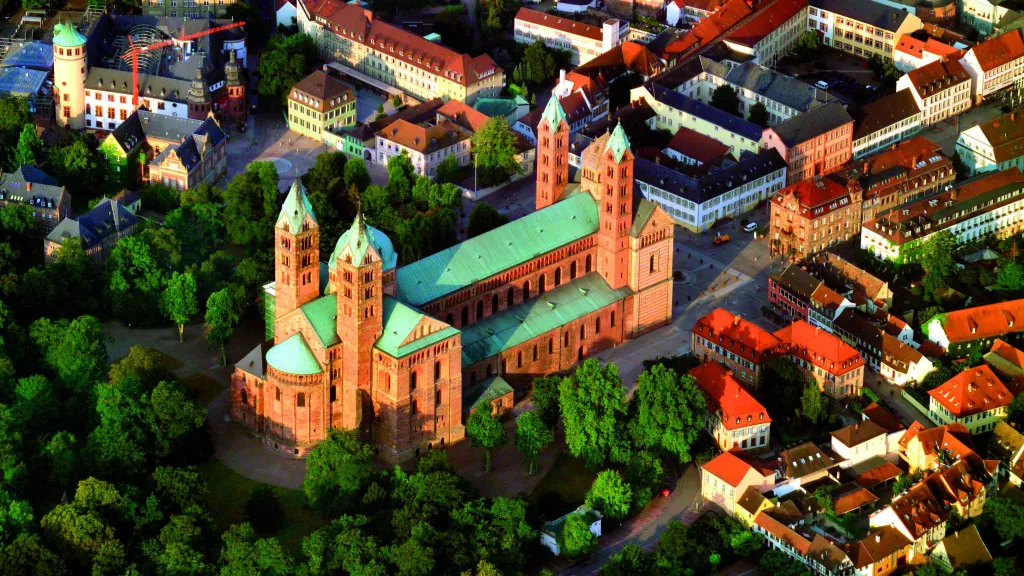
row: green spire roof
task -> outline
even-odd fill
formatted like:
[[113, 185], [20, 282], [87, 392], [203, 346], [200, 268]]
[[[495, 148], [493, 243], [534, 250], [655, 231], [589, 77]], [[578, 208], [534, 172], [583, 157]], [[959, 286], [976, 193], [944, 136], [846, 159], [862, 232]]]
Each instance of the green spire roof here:
[[53, 44], [60, 47], [76, 47], [84, 45], [87, 41], [86, 37], [79, 32], [71, 22], [65, 23], [57, 23], [54, 27]]
[[350, 229], [343, 233], [339, 239], [328, 263], [331, 268], [336, 268], [338, 258], [347, 245], [350, 249], [353, 261], [357, 266], [362, 264], [369, 247], [372, 246], [382, 260], [382, 270], [388, 270], [395, 267], [397, 263], [397, 255], [389, 238], [381, 231], [371, 226], [366, 225], [360, 210]]
[[281, 226], [283, 222], [288, 222], [290, 231], [294, 233], [301, 230], [303, 220], [306, 214], [310, 216], [314, 223], [318, 223], [304, 188], [298, 177], [296, 177], [282, 206], [276, 225]]
[[289, 374], [300, 375], [312, 375], [322, 373], [321, 366], [306, 342], [300, 331], [271, 348], [267, 353], [266, 358], [268, 364], [276, 369]]
[[625, 152], [630, 149], [630, 143], [620, 123], [617, 123], [606, 145], [605, 150], [611, 150], [615, 156], [616, 162], [621, 162]]
[[551, 133], [557, 132], [559, 126], [562, 121], [566, 121], [567, 125], [566, 116], [560, 104], [556, 95], [552, 94], [546, 106], [542, 115], [542, 120], [548, 122]]

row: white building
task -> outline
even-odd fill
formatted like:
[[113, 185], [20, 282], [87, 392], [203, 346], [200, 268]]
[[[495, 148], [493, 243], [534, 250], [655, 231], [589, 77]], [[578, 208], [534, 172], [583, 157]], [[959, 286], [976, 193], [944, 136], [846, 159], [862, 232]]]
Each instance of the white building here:
[[887, 431], [872, 421], [868, 420], [855, 423], [831, 433], [831, 448], [841, 458], [839, 466], [843, 468], [849, 468], [871, 458], [887, 456]]
[[906, 34], [899, 37], [894, 52], [894, 64], [901, 72], [908, 72], [933, 62], [960, 55], [957, 47], [950, 46], [932, 38], [923, 41]]
[[600, 27], [594, 26], [522, 7], [514, 19], [514, 37], [516, 42], [523, 44], [531, 44], [538, 40], [543, 41], [550, 48], [572, 52], [571, 64], [578, 65], [584, 63], [600, 55], [628, 40], [629, 23], [614, 19], [609, 19]]
[[556, 556], [560, 555], [560, 547], [558, 541], [566, 520], [571, 516], [582, 515], [589, 528], [590, 532], [599, 538], [602, 534], [601, 529], [601, 521], [602, 517], [601, 513], [586, 506], [580, 506], [575, 510], [555, 520], [549, 522], [543, 525], [540, 531], [540, 543], [551, 551]]
[[1019, 87], [1024, 73], [1024, 41], [1019, 30], [1014, 30], [980, 43], [971, 48], [960, 61], [972, 79], [972, 94], [975, 104], [980, 104], [982, 100], [1002, 90], [1015, 86]]
[[961, 131], [956, 142], [956, 150], [968, 170], [968, 175], [974, 175], [981, 172], [1001, 170], [1014, 166], [1024, 169], [1024, 115], [1010, 113]]
[[824, 44], [857, 56], [868, 58], [875, 54], [885, 61], [893, 61], [895, 49], [896, 39], [922, 28], [923, 22], [904, 7], [898, 8], [871, 1], [827, 0], [810, 0], [807, 29], [820, 31]]
[[921, 130], [921, 111], [912, 90], [904, 89], [861, 107], [861, 111], [855, 122], [853, 140], [853, 156], [855, 160], [875, 154], [915, 135]]
[[729, 48], [739, 53], [754, 56], [756, 62], [765, 66], [773, 67], [779, 59], [787, 54], [800, 36], [807, 30], [808, 0], [778, 0], [766, 8], [759, 11], [745, 24], [726, 38], [725, 43]]
[[[85, 86], [85, 128], [95, 130], [112, 131], [131, 115], [136, 108], [132, 105], [132, 72], [93, 67], [89, 70]], [[188, 96], [191, 84], [189, 81], [149, 75], [139, 75], [139, 105], [157, 114], [185, 118], [189, 117], [188, 106]]]
[[276, 22], [277, 26], [289, 27], [293, 25], [297, 24], [297, 19], [296, 0], [276, 0], [275, 4], [276, 12]]
[[962, 65], [953, 59], [946, 61], [936, 61], [903, 75], [897, 82], [897, 91], [909, 88], [921, 112], [921, 126], [928, 126], [967, 111], [972, 106], [971, 89], [972, 81], [970, 76]]
[[666, 12], [666, 23], [671, 26], [682, 27], [691, 27], [708, 17], [724, 5], [727, 0], [671, 0], [667, 3]]
[[882, 355], [879, 373], [890, 383], [899, 386], [903, 386], [914, 383], [920, 383], [928, 373], [934, 369], [933, 363], [913, 346], [883, 331], [882, 336]]
[[373, 162], [386, 168], [391, 157], [403, 154], [408, 154], [417, 174], [433, 177], [438, 164], [449, 156], [455, 156], [460, 166], [468, 166], [470, 158], [471, 134], [459, 126], [445, 119], [420, 125], [399, 119], [376, 133], [376, 151]]

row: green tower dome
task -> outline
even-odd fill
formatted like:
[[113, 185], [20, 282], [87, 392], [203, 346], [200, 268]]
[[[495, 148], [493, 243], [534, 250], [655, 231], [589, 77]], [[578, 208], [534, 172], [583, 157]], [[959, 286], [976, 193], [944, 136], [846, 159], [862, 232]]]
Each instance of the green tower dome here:
[[86, 37], [79, 32], [71, 22], [66, 23], [57, 23], [54, 27], [53, 44], [60, 47], [78, 47], [84, 45], [87, 41]]
[[338, 258], [348, 245], [352, 253], [354, 262], [361, 262], [365, 255], [368, 246], [372, 246], [382, 259], [382, 270], [390, 270], [396, 266], [398, 257], [388, 236], [381, 231], [371, 226], [366, 225], [360, 212], [356, 217], [350, 229], [343, 233], [339, 239], [328, 263], [331, 269], [336, 268]]

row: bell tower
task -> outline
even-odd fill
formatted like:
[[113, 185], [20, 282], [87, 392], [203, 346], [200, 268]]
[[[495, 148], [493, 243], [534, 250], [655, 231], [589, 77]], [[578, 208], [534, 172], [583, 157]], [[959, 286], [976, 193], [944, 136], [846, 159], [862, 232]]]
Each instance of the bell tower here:
[[630, 145], [621, 124], [617, 124], [602, 151], [599, 169], [601, 176], [601, 191], [598, 198], [599, 216], [599, 229], [597, 237], [597, 269], [611, 288], [615, 289], [628, 285], [630, 253], [629, 233], [633, 218], [633, 181], [634, 157], [630, 150]]
[[371, 388], [373, 347], [383, 331], [383, 262], [381, 256], [373, 245], [360, 212], [349, 230], [339, 239], [340, 249], [336, 249], [337, 295], [336, 328], [342, 347], [342, 384], [341, 388], [342, 414], [342, 428], [354, 429], [362, 424], [361, 410], [365, 408], [360, 390], [369, 394]]
[[[300, 179], [296, 177], [283, 204], [275, 226], [275, 318], [279, 318], [320, 296], [319, 257], [319, 226]], [[279, 341], [282, 334], [291, 336], [287, 331], [275, 330]]]
[[537, 130], [538, 143], [537, 147], [536, 190], [536, 209], [539, 210], [553, 204], [568, 184], [568, 157], [570, 129], [564, 112], [556, 95], [552, 94], [545, 108]]
[[88, 67], [86, 45], [87, 39], [75, 27], [71, 22], [63, 23], [58, 22], [54, 27], [53, 33], [54, 69], [54, 93], [57, 122], [59, 126], [73, 130], [85, 129], [85, 84]]

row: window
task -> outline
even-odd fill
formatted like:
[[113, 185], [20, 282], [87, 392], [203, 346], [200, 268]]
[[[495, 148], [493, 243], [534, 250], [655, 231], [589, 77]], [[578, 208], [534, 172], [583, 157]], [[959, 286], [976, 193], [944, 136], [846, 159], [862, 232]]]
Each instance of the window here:
[[441, 363], [440, 361], [436, 361], [434, 367], [434, 375], [435, 381], [440, 379], [441, 377]]
[[334, 384], [330, 388], [330, 402], [334, 403], [337, 399], [337, 388]]
[[595, 334], [596, 334], [600, 333], [601, 329], [601, 318], [597, 317], [595, 321]]
[[248, 395], [247, 390], [243, 389], [240, 391], [240, 395], [241, 403], [247, 405], [248, 403]]
[[545, 291], [546, 287], [546, 279], [545, 275], [542, 274], [539, 279], [539, 295], [543, 295]]
[[610, 325], [611, 327], [615, 327], [615, 313], [613, 310], [610, 315]]
[[414, 370], [410, 374], [410, 390], [416, 390], [417, 384], [417, 374]]
[[476, 322], [483, 318], [484, 304], [483, 300], [478, 300], [476, 307]]
[[419, 413], [418, 402], [417, 400], [413, 400], [411, 404], [411, 413], [415, 415]]
[[297, 394], [296, 403], [297, 407], [305, 407], [305, 394], [301, 392]]
[[518, 351], [517, 354], [517, 368], [521, 368], [522, 366], [522, 351]]
[[524, 282], [523, 289], [523, 300], [529, 299], [530, 295], [530, 281], [528, 280]]
[[275, 401], [280, 401], [281, 399], [281, 393], [280, 388], [275, 388]]
[[469, 311], [468, 306], [463, 306], [461, 313], [461, 327], [468, 325], [469, 321], [468, 314], [469, 316]]
[[554, 286], [556, 287], [560, 285], [561, 281], [561, 268], [559, 267], [560, 268], [556, 268], [554, 275]]
[[437, 390], [435, 394], [435, 404], [439, 406], [440, 405], [442, 404], [442, 394], [441, 390]]
[[587, 254], [585, 261], [585, 273], [590, 273], [592, 270], [592, 255]]
[[568, 346], [569, 344], [569, 332], [565, 332], [564, 335], [564, 346]]
[[581, 324], [580, 329], [580, 340], [582, 340], [586, 338], [585, 325]]
[[570, 280], [572, 280], [576, 278], [577, 272], [577, 265], [576, 261], [572, 261], [570, 265]]
[[535, 363], [538, 359], [538, 348], [536, 344], [534, 344], [532, 351], [532, 359]]
[[514, 303], [514, 299], [515, 293], [514, 287], [510, 286], [507, 291], [506, 304], [506, 308], [512, 307]]
[[549, 337], [548, 348], [548, 355], [553, 354], [553, 337], [551, 337], [550, 339]]
[[650, 257], [649, 268], [650, 274], [654, 274], [657, 270], [658, 261], [657, 254], [652, 254]]

